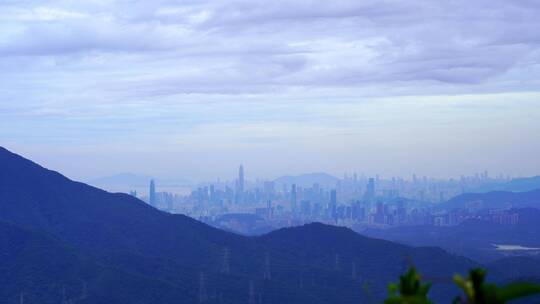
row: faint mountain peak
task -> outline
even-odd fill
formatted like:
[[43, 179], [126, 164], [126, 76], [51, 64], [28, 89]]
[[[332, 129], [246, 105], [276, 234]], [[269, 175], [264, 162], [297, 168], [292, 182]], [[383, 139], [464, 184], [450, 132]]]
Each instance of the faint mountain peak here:
[[95, 178], [88, 181], [91, 184], [96, 184], [100, 185], [104, 184], [111, 185], [147, 185], [153, 177], [145, 175], [141, 175], [133, 173], [126, 172], [112, 175]]
[[537, 189], [540, 189], [540, 176], [533, 176], [531, 177], [526, 177], [516, 178], [506, 182], [496, 182], [488, 183], [479, 187], [475, 189], [471, 190], [471, 192], [479, 192], [481, 193], [495, 191], [504, 191], [521, 192], [525, 192]]
[[483, 193], [465, 193], [457, 196], [444, 203], [439, 204], [436, 208], [443, 209], [467, 208], [478, 209], [487, 209], [510, 208], [512, 207], [517, 208], [523, 208], [527, 207], [540, 208], [540, 189], [536, 189], [531, 191], [521, 192], [499, 191], [494, 191]]
[[147, 187], [152, 179], [156, 182], [159, 186], [181, 186], [190, 185], [191, 181], [187, 179], [181, 178], [175, 178], [167, 179], [159, 178], [147, 175], [136, 174], [136, 173], [125, 172], [108, 176], [100, 177], [92, 179], [88, 181], [89, 184], [107, 188], [110, 187], [125, 187], [129, 188], [131, 187], [136, 188]]
[[298, 175], [288, 175], [280, 177], [274, 180], [275, 183], [279, 185], [290, 185], [295, 184], [299, 186], [305, 187], [309, 187], [315, 184], [326, 187], [334, 187], [339, 180], [340, 179], [327, 173], [321, 172], [315, 172], [311, 173], [307, 173]]

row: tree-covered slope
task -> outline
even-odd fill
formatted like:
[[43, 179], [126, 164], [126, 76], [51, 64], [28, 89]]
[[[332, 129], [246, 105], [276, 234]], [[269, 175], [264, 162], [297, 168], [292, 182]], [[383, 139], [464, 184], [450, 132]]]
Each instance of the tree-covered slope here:
[[[54, 272], [44, 271], [41, 289], [48, 290], [53, 298], [58, 296], [58, 288], [48, 288], [48, 283], [57, 286], [64, 284], [79, 285], [90, 275], [94, 276], [88, 285], [89, 293], [102, 300], [117, 303], [158, 303], [152, 297], [160, 297], [159, 303], [186, 303], [203, 301], [209, 303], [241, 303], [251, 300], [264, 303], [357, 303], [371, 299], [383, 299], [386, 293], [386, 284], [394, 279], [412, 261], [432, 277], [450, 277], [455, 271], [465, 271], [476, 263], [450, 254], [436, 248], [416, 248], [364, 237], [347, 229], [317, 224], [280, 230], [260, 237], [244, 237], [216, 229], [182, 215], [172, 215], [159, 211], [128, 195], [110, 193], [70, 180], [58, 173], [44, 168], [4, 149], [0, 149], [0, 221], [49, 235], [84, 259], [75, 261], [62, 269], [82, 269], [70, 276], [45, 276]], [[4, 292], [11, 294], [24, 287], [33, 276], [24, 276], [14, 268], [10, 268], [7, 275], [16, 279], [13, 286]], [[433, 287], [434, 296], [441, 298], [454, 294], [444, 285]], [[20, 243], [15, 233], [8, 240], [12, 243]], [[39, 259], [29, 258], [32, 263], [39, 267]], [[25, 263], [28, 258], [21, 258], [20, 263]], [[130, 284], [119, 285], [123, 280]]]

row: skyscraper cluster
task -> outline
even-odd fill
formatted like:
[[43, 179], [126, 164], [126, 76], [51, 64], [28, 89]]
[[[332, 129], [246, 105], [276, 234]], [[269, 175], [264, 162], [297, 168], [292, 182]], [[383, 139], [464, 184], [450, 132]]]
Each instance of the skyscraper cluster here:
[[254, 225], [280, 227], [317, 221], [346, 226], [363, 225], [392, 225], [442, 223], [455, 223], [468, 216], [467, 214], [450, 218], [431, 214], [429, 205], [435, 202], [441, 202], [444, 198], [459, 194], [466, 188], [475, 187], [491, 181], [485, 172], [475, 177], [466, 177], [459, 180], [439, 180], [413, 175], [411, 180], [395, 177], [383, 179], [378, 176], [372, 177], [345, 174], [342, 179], [336, 179], [334, 184], [314, 182], [310, 185], [304, 182], [287, 179], [289, 183], [278, 180], [254, 181], [246, 182], [244, 165], [239, 165], [236, 177], [232, 182], [220, 181], [202, 184], [186, 196], [156, 191], [156, 182], [151, 179], [147, 200], [150, 205], [170, 212], [183, 213], [212, 224], [213, 222], [228, 223], [241, 230]]

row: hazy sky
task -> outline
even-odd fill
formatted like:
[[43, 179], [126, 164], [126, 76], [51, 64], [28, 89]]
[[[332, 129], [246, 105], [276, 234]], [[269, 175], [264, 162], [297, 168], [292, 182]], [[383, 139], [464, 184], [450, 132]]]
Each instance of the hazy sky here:
[[240, 162], [245, 164], [247, 178], [272, 177], [287, 173], [326, 171], [337, 175], [354, 171], [368, 174], [453, 176], [484, 170], [521, 175], [540, 175], [540, 0], [374, 1], [254, 1], [133, 1], [80, 0], [60, 1], [0, 0], [0, 144], [75, 178], [86, 178], [123, 172], [202, 179], [233, 177]]

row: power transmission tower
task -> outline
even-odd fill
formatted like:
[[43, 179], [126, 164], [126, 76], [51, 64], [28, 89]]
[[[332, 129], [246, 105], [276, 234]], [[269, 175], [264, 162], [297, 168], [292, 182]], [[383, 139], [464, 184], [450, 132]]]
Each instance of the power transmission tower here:
[[339, 254], [336, 253], [335, 256], [334, 266], [334, 270], [338, 271], [340, 270], [339, 259]]
[[75, 298], [72, 298], [68, 300], [66, 298], [66, 304], [70, 304], [79, 302], [85, 300], [88, 296], [88, 290], [87, 283], [85, 282], [83, 282], [83, 286], [82, 290], [81, 295]]
[[263, 278], [266, 280], [271, 280], [271, 271], [270, 258], [269, 253], [266, 253], [265, 258], [265, 263], [264, 267]]
[[86, 299], [88, 296], [88, 285], [85, 281], [83, 284], [83, 289], [81, 297], [81, 299]]
[[208, 299], [208, 297], [205, 284], [205, 277], [203, 272], [201, 272], [199, 276], [199, 303], [202, 303], [207, 301]]
[[253, 281], [250, 281], [249, 286], [249, 299], [248, 303], [251, 304], [256, 304], [255, 298], [255, 294], [254, 285]]
[[229, 274], [230, 272], [230, 265], [229, 261], [230, 257], [230, 252], [228, 247], [225, 247], [224, 249], [223, 256], [223, 260], [222, 264], [221, 273], [225, 274]]
[[357, 274], [356, 263], [353, 261], [352, 263], [351, 276], [354, 280], [355, 279], [357, 278]]
[[67, 303], [66, 291], [66, 288], [64, 284], [62, 287], [62, 302], [60, 303], [65, 304]]

